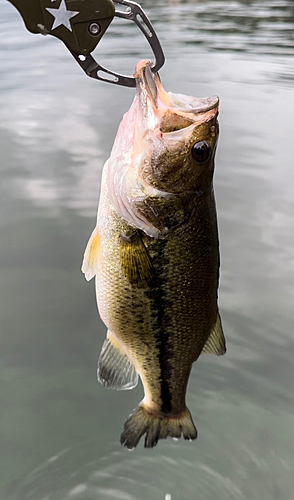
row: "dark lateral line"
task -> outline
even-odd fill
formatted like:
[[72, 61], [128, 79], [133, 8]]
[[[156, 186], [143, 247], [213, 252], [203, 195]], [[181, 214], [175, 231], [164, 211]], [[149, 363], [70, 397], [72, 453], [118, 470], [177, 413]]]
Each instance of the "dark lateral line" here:
[[154, 281], [154, 289], [152, 294], [152, 298], [154, 307], [154, 312], [156, 312], [157, 320], [155, 325], [158, 332], [156, 336], [156, 342], [158, 350], [159, 350], [158, 357], [160, 369], [161, 389], [161, 411], [165, 413], [169, 413], [172, 407], [171, 403], [172, 397], [170, 385], [169, 383], [171, 375], [171, 366], [169, 360], [170, 353], [168, 347], [169, 336], [167, 332], [167, 327], [169, 322], [166, 312], [168, 309], [167, 304], [163, 296], [163, 286], [165, 278], [164, 270], [166, 269], [167, 261], [165, 263], [164, 252], [166, 241], [158, 242], [158, 255], [153, 261], [156, 272], [156, 277]]

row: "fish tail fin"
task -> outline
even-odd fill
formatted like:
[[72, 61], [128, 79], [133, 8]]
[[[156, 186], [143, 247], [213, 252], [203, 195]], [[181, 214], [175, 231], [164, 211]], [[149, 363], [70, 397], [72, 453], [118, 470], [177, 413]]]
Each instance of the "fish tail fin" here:
[[163, 439], [170, 436], [176, 439], [180, 438], [182, 434], [185, 440], [194, 440], [197, 436], [197, 431], [192, 419], [190, 412], [187, 407], [180, 415], [167, 416], [169, 415], [154, 412], [147, 410], [142, 401], [128, 418], [124, 425], [124, 428], [120, 438], [120, 443], [129, 449], [132, 449], [136, 447], [141, 437], [146, 433], [144, 447], [149, 448], [155, 447], [159, 439]]

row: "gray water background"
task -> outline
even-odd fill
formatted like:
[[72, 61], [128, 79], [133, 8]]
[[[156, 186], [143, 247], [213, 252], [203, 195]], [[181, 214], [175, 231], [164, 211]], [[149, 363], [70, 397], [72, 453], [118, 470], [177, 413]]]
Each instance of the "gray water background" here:
[[[165, 89], [196, 96], [219, 95], [221, 132], [216, 161], [215, 185], [221, 246], [221, 276], [219, 302], [229, 351], [224, 357], [202, 356], [194, 366], [189, 383], [187, 401], [200, 435], [194, 442], [162, 440], [154, 450], [146, 450], [140, 445], [132, 454], [120, 447], [118, 440], [124, 420], [142, 397], [142, 386], [127, 392], [109, 392], [96, 382], [96, 363], [106, 331], [96, 311], [93, 282], [87, 283], [80, 270], [83, 251], [95, 223], [102, 165], [108, 158], [119, 122], [133, 99], [134, 92], [87, 78], [58, 39], [28, 34], [17, 11], [6, 0], [0, 0], [0, 154], [0, 500], [162, 500], [166, 497], [175, 500], [294, 500], [294, 390], [293, 386], [294, 244], [294, 169], [293, 152], [294, 130], [294, 5], [292, 0], [212, 1], [168, 2], [147, 0], [141, 3], [154, 24], [166, 54], [166, 63], [160, 73]], [[132, 73], [137, 61], [150, 56], [148, 46], [137, 28], [116, 19], [96, 51], [96, 58], [111, 69]]]

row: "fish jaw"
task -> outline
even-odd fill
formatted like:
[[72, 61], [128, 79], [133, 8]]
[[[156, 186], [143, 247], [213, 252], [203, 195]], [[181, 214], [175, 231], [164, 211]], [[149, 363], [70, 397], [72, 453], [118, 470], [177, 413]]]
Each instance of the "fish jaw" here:
[[[170, 115], [174, 114], [174, 120], [181, 116], [191, 123], [195, 121], [205, 120], [204, 114], [214, 109], [213, 115], [217, 112], [219, 103], [219, 98], [215, 96], [203, 98], [198, 98], [181, 94], [175, 94], [165, 91], [161, 83], [158, 73], [152, 74], [152, 61], [144, 60], [138, 63], [134, 74], [136, 81], [141, 119], [146, 128], [153, 130], [157, 128], [163, 128], [162, 119], [168, 110]], [[178, 121], [178, 129], [188, 125], [183, 120], [180, 124]]]

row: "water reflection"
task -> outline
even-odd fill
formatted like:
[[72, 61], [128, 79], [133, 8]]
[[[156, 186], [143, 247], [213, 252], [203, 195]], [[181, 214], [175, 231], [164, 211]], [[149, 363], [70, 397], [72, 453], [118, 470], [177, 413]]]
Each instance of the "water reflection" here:
[[[171, 2], [166, 8], [160, 2], [161, 14], [156, 17], [165, 19], [174, 28], [169, 39], [174, 40], [175, 35], [180, 43], [189, 43], [198, 44], [216, 50], [243, 51], [261, 54], [280, 55], [292, 54], [294, 43], [293, 29], [294, 25], [294, 11], [293, 4], [290, 0], [266, 1], [237, 1], [227, 2], [216, 0], [209, 1]], [[169, 15], [164, 16], [165, 12]]]
[[[186, 498], [192, 498], [197, 487], [197, 499], [206, 500], [217, 494], [220, 500], [252, 498], [258, 500], [262, 497], [287, 499], [291, 497], [292, 489], [291, 471], [293, 464], [291, 429], [293, 429], [293, 417], [285, 413], [282, 417], [277, 410], [247, 401], [244, 397], [227, 391], [215, 393], [207, 389], [197, 397], [198, 419], [204, 429], [195, 449], [194, 444], [168, 442], [164, 443], [164, 452], [153, 449], [152, 454], [140, 449], [134, 453], [125, 453], [114, 446], [109, 453], [99, 458], [99, 442], [95, 439], [62, 451], [49, 459], [30, 473], [20, 485], [18, 494], [14, 494], [13, 500], [30, 500], [37, 499], [90, 500], [98, 498], [136, 500], [153, 500], [164, 499], [165, 493], [169, 491], [173, 499], [181, 499], [184, 490]], [[212, 420], [216, 421], [217, 433], [211, 426]]]

